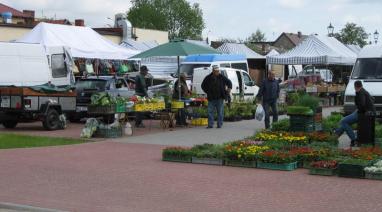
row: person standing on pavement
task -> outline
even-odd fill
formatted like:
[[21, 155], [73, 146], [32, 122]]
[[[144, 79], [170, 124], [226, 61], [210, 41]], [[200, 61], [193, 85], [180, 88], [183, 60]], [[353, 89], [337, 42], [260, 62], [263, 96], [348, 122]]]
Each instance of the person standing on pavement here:
[[354, 112], [344, 117], [340, 122], [340, 127], [334, 131], [335, 133], [338, 137], [342, 135], [344, 131], [345, 132], [351, 140], [351, 142], [350, 146], [353, 147], [357, 145], [358, 147], [357, 139], [355, 134], [351, 126], [352, 125], [358, 122], [359, 116], [361, 115], [365, 115], [369, 113], [373, 114], [375, 113], [374, 98], [364, 89], [361, 81], [355, 81], [354, 86], [356, 94], [355, 99], [355, 104], [357, 108]]
[[214, 65], [212, 69], [212, 73], [206, 76], [203, 81], [201, 85], [203, 91], [207, 94], [208, 104], [208, 128], [212, 128], [214, 124], [214, 120], [215, 108], [217, 112], [217, 128], [221, 128], [223, 124], [224, 108], [224, 101], [230, 93], [232, 86], [232, 82], [228, 78], [221, 74], [218, 66]]
[[[174, 85], [174, 89], [172, 98], [175, 100], [178, 100], [179, 98], [179, 89], [180, 91], [180, 98], [183, 99], [190, 95], [190, 92], [187, 85], [186, 80], [187, 76], [185, 73], [181, 73], [180, 76], [180, 81], [177, 80]], [[186, 109], [182, 108], [178, 110], [178, 113], [176, 113], [176, 125], [179, 126], [187, 126], [186, 119], [186, 115], [185, 110]], [[180, 85], [180, 90], [179, 88]]]
[[[136, 76], [135, 81], [135, 95], [142, 97], [148, 97], [147, 87], [146, 84], [145, 77], [148, 73], [148, 68], [145, 66], [141, 66], [140, 71], [140, 73]], [[136, 112], [135, 123], [135, 127], [139, 128], [143, 128], [145, 127], [142, 121], [144, 114], [141, 112]]]
[[277, 101], [279, 97], [280, 89], [279, 85], [279, 81], [275, 79], [275, 75], [273, 71], [269, 71], [267, 79], [263, 80], [263, 81], [257, 96], [258, 99], [262, 99], [262, 105], [264, 109], [265, 115], [265, 128], [268, 129], [270, 128], [270, 108], [272, 109], [273, 121], [273, 122], [277, 122], [278, 120]]

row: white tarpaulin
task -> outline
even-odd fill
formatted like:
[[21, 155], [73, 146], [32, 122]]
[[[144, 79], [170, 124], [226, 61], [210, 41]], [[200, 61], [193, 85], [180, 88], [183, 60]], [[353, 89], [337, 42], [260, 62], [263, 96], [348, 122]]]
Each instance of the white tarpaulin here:
[[283, 54], [270, 56], [267, 56], [267, 64], [302, 65], [310, 65], [308, 64], [317, 65], [321, 64], [326, 65], [354, 65], [357, 55], [352, 51], [336, 39], [337, 38], [332, 37], [313, 35], [311, 35], [302, 42], [297, 46], [291, 50]]
[[141, 52], [139, 51], [128, 49], [115, 44], [103, 37], [92, 29], [88, 27], [83, 27], [63, 25], [43, 23], [39, 23], [27, 34], [14, 42], [33, 43], [39, 43], [45, 46], [66, 46], [71, 48], [71, 53], [73, 57], [84, 58], [107, 59], [125, 60], [134, 55], [135, 55]]
[[219, 51], [226, 54], [240, 54], [245, 55], [247, 59], [265, 59], [265, 57], [257, 53], [249, 48], [244, 44], [230, 43], [224, 43], [223, 45], [216, 49]]

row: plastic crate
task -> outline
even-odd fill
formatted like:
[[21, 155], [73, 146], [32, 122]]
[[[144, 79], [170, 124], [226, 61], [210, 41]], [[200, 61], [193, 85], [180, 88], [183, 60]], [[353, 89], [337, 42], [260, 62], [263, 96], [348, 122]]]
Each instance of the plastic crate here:
[[117, 113], [122, 113], [126, 112], [126, 104], [116, 104], [116, 110], [115, 108], [116, 112]]
[[375, 173], [369, 172], [365, 172], [365, 178], [368, 179], [378, 180], [382, 180], [382, 173]]
[[114, 127], [112, 128], [104, 128], [106, 129], [101, 128], [97, 128], [96, 133], [95, 131], [94, 137], [105, 138], [118, 138], [123, 136], [124, 130], [122, 127]]
[[310, 168], [309, 170], [309, 174], [314, 175], [331, 176], [337, 175], [336, 174], [337, 169], [333, 169], [317, 168]]
[[208, 124], [208, 119], [206, 118], [198, 118], [191, 120], [191, 124], [195, 126], [207, 126]]
[[171, 106], [171, 108], [176, 109], [180, 109], [184, 108], [184, 102], [180, 101], [172, 101]]
[[228, 166], [241, 167], [252, 168], [256, 168], [256, 161], [246, 161], [230, 160], [226, 159], [225, 161], [225, 165]]
[[134, 106], [134, 110], [140, 112], [141, 111], [145, 111], [145, 104], [135, 104]]
[[116, 105], [98, 106], [100, 105], [89, 105], [88, 108], [88, 113], [93, 114], [112, 114], [116, 113]]
[[175, 157], [167, 156], [163, 156], [162, 159], [162, 161], [177, 162], [187, 163], [191, 163], [192, 160], [191, 157]]
[[220, 166], [224, 165], [224, 161], [223, 159], [211, 158], [202, 158], [192, 157], [192, 163], [199, 164], [216, 165], [220, 165]]
[[269, 169], [274, 170], [291, 171], [296, 169], [297, 167], [297, 162], [288, 163], [282, 164], [270, 163], [266, 163], [259, 161], [257, 163], [257, 168]]
[[365, 173], [364, 170], [365, 166], [360, 165], [346, 164], [341, 164], [341, 162], [338, 166], [338, 176], [342, 177], [357, 178], [363, 178], [365, 177]]

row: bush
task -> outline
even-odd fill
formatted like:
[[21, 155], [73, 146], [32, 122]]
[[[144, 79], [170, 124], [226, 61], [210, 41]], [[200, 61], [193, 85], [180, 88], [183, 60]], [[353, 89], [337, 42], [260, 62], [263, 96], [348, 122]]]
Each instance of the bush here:
[[316, 97], [306, 94], [301, 96], [300, 96], [298, 100], [295, 105], [298, 106], [303, 106], [308, 107], [313, 111], [315, 112], [319, 105], [319, 99]]
[[302, 106], [288, 106], [287, 109], [287, 114], [290, 115], [288, 114], [295, 115], [313, 115], [313, 111], [308, 107]]
[[271, 129], [273, 130], [271, 131], [289, 131], [290, 125], [289, 119], [287, 118], [285, 119], [283, 119], [276, 122], [272, 123]]
[[323, 130], [326, 132], [330, 132], [334, 129], [335, 129], [339, 128], [340, 124], [340, 122], [343, 117], [341, 114], [336, 114], [338, 113], [330, 115], [326, 118], [323, 118], [322, 122]]
[[192, 148], [193, 156], [200, 158], [223, 158], [224, 152], [224, 146], [222, 145], [204, 144], [202, 145], [197, 145]]

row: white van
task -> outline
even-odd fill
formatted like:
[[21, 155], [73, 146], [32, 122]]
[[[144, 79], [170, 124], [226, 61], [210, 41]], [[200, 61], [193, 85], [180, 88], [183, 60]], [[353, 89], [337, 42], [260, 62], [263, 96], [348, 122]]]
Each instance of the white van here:
[[378, 114], [380, 115], [382, 111], [382, 46], [370, 45], [363, 48], [360, 52], [358, 56], [352, 72], [347, 86], [345, 92], [344, 106], [344, 110], [345, 114], [349, 114], [353, 112], [356, 107], [354, 102], [355, 96], [354, 82], [358, 80], [362, 81], [363, 86], [375, 99], [375, 106]]
[[65, 59], [68, 55], [64, 47], [49, 47], [45, 48], [39, 44], [14, 43], [6, 42], [0, 42], [0, 86], [28, 86], [41, 85], [50, 82], [54, 85], [58, 86], [63, 85], [70, 85], [72, 77], [71, 68], [66, 65], [66, 61]]
[[246, 55], [226, 54], [206, 54], [202, 55], [193, 55], [187, 56], [181, 64], [180, 67], [180, 73], [186, 73], [189, 78], [192, 78], [194, 69], [196, 68], [207, 67], [211, 67], [215, 65], [219, 66], [221, 68], [229, 68], [240, 69], [246, 71], [247, 73], [249, 69], [248, 66], [247, 60], [245, 56]]
[[[234, 98], [236, 97], [240, 98], [242, 96], [246, 99], [251, 99], [255, 98], [259, 90], [259, 87], [255, 85], [255, 83], [251, 78], [248, 73], [243, 70], [238, 69], [226, 68], [220, 68], [221, 73], [229, 79], [230, 79], [232, 83], [232, 87], [231, 94]], [[206, 68], [198, 68], [194, 69], [193, 79], [192, 84], [192, 89], [196, 94], [201, 95], [206, 95], [202, 89], [201, 85], [205, 77], [212, 72], [212, 68]]]

